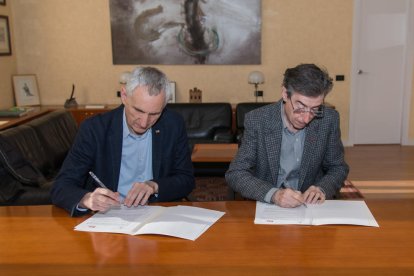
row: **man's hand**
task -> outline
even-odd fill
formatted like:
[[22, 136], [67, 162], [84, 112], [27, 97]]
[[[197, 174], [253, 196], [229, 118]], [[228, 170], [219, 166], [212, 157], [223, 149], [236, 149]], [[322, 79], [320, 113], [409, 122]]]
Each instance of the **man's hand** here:
[[130, 207], [133, 205], [135, 206], [148, 204], [147, 203], [149, 198], [152, 194], [158, 193], [158, 184], [152, 181], [148, 181], [144, 182], [137, 182], [133, 184], [131, 189], [129, 191], [124, 201], [124, 205]]
[[91, 192], [87, 193], [81, 200], [78, 207], [89, 209], [93, 211], [100, 211], [104, 212], [112, 206], [120, 206], [120, 196], [118, 192], [114, 192], [108, 189], [102, 188], [98, 188]]
[[305, 201], [304, 197], [300, 191], [293, 190], [289, 188], [285, 189], [280, 189], [272, 195], [272, 202], [281, 207], [287, 208], [291, 208], [296, 207], [304, 203]]
[[326, 197], [325, 196], [325, 195], [319, 187], [312, 185], [304, 192], [303, 196], [306, 203], [312, 204], [316, 204], [316, 203], [320, 204], [324, 202]]

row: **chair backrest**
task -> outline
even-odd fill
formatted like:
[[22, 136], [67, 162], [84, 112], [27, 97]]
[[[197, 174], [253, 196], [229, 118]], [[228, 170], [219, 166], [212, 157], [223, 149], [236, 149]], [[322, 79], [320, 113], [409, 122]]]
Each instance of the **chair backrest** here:
[[244, 102], [246, 103], [241, 103], [237, 104], [236, 109], [236, 129], [239, 130], [244, 130], [244, 118], [246, 114], [247, 113], [253, 110], [266, 105], [271, 104], [271, 102]]
[[54, 170], [59, 170], [68, 152], [72, 145], [78, 130], [77, 124], [70, 111], [64, 110], [56, 110], [36, 119], [26, 123], [36, 131], [40, 141], [44, 147], [47, 155], [51, 162]]
[[46, 152], [44, 145], [40, 140], [35, 130], [31, 127], [27, 125], [23, 124], [0, 132], [1, 139], [10, 145], [14, 146], [23, 156], [26, 159], [30, 162], [47, 177], [52, 171], [52, 164]]
[[231, 130], [232, 118], [232, 108], [230, 103], [171, 103], [167, 104], [167, 108], [180, 114], [185, 121], [187, 133], [189, 139], [200, 138], [208, 139], [213, 139], [214, 134], [217, 129], [226, 129]]

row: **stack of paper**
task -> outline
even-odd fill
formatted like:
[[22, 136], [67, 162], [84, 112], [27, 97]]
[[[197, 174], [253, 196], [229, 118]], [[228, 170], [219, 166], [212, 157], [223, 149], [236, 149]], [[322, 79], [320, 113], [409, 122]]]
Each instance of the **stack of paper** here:
[[379, 227], [378, 224], [364, 201], [336, 200], [328, 200], [321, 204], [312, 204], [304, 205], [294, 208], [283, 208], [275, 205], [259, 202], [256, 203], [256, 211], [254, 223], [257, 224], [291, 224], [314, 225], [337, 224], [346, 224]]
[[224, 215], [224, 212], [195, 207], [185, 206], [161, 207], [163, 206], [149, 206], [127, 207], [123, 205], [119, 207], [113, 208], [104, 213], [99, 212], [75, 227], [75, 230], [91, 232], [106, 232], [128, 234], [132, 235], [149, 234], [156, 234], [172, 236], [191, 240], [195, 240], [207, 230], [213, 224]]

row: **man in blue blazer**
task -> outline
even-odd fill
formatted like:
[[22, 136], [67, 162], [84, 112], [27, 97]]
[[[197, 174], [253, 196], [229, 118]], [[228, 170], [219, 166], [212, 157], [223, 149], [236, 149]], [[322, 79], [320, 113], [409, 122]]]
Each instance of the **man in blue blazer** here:
[[[138, 67], [131, 73], [126, 85], [121, 91], [121, 98], [123, 105], [111, 111], [87, 119], [81, 125], [73, 146], [67, 156], [53, 186], [51, 194], [53, 203], [67, 210], [72, 216], [81, 215], [89, 211], [104, 211], [113, 206], [124, 204], [128, 206], [144, 205], [148, 202], [178, 200], [188, 195], [194, 187], [193, 169], [184, 121], [178, 114], [165, 108], [169, 95], [169, 82], [166, 76], [160, 71], [151, 67]], [[96, 176], [98, 180], [91, 178], [90, 172]]]
[[327, 72], [312, 64], [302, 64], [292, 68], [287, 69], [284, 76], [282, 91], [282, 99], [275, 103], [250, 111], [245, 117], [245, 128], [241, 145], [235, 158], [230, 165], [226, 175], [226, 180], [231, 187], [245, 197], [264, 202], [276, 204], [282, 207], [295, 207], [305, 203], [322, 203], [326, 199], [331, 199], [336, 197], [347, 176], [349, 169], [344, 160], [344, 150], [341, 140], [338, 112], [323, 105], [325, 96], [331, 91], [333, 84]]

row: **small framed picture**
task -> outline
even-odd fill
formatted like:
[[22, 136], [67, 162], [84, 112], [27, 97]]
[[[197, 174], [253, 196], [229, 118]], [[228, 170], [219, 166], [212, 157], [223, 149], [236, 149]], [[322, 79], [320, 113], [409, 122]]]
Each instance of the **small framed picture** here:
[[17, 106], [25, 106], [40, 105], [40, 101], [37, 82], [36, 75], [13, 75], [13, 85], [16, 103]]
[[0, 15], [0, 56], [3, 55], [11, 55], [11, 48], [10, 33], [8, 17], [6, 16]]
[[168, 103], [175, 103], [176, 101], [176, 83], [174, 81], [170, 81], [170, 97], [168, 101]]
[[0, 0], [0, 5], [6, 5], [6, 0]]

